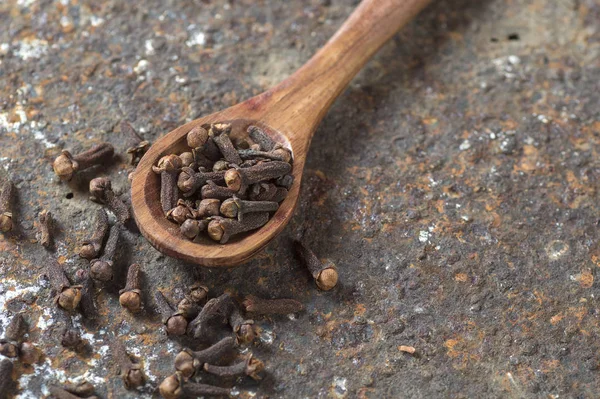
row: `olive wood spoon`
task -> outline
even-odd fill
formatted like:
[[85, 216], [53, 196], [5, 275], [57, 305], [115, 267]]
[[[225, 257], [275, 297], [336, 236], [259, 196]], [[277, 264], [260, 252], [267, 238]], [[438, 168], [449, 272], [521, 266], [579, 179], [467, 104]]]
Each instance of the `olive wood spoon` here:
[[[206, 266], [235, 266], [249, 259], [281, 232], [292, 216], [297, 203], [304, 164], [313, 134], [334, 101], [356, 74], [379, 48], [428, 4], [430, 0], [363, 0], [332, 38], [302, 67], [274, 88], [229, 108], [192, 121], [168, 133], [151, 146], [138, 165], [132, 181], [132, 206], [136, 221], [143, 235], [161, 252], [169, 256]], [[222, 245], [207, 238], [200, 243], [190, 241], [181, 234], [177, 225], [166, 219], [160, 204], [160, 177], [152, 171], [152, 167], [164, 155], [189, 151], [186, 142], [186, 134], [195, 126], [218, 122], [232, 123], [234, 130], [244, 129], [251, 124], [263, 127], [271, 137], [292, 151], [294, 182], [287, 196], [269, 222], [261, 228]]]

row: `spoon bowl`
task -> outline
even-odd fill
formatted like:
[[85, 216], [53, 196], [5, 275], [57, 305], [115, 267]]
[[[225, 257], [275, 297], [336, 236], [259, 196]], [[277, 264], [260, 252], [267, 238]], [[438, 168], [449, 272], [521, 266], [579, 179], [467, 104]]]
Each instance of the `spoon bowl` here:
[[[209, 267], [237, 265], [246, 261], [263, 248], [282, 231], [291, 218], [297, 204], [304, 165], [312, 137], [318, 125], [332, 104], [354, 76], [378, 49], [398, 30], [414, 17], [431, 0], [364, 0], [323, 48], [295, 73], [275, 87], [257, 96], [226, 109], [192, 121], [168, 133], [153, 144], [141, 160], [134, 174], [131, 193], [133, 213], [140, 230], [153, 246], [166, 255]], [[223, 122], [232, 124], [232, 137], [245, 134], [247, 127], [252, 124], [262, 128], [276, 141], [291, 150], [293, 162], [292, 173], [294, 181], [286, 197], [270, 220], [260, 229], [235, 238], [225, 244], [219, 244], [207, 238], [192, 242], [180, 233], [179, 226], [166, 218], [160, 204], [160, 176], [153, 172], [152, 168], [162, 156], [189, 151], [186, 142], [186, 135], [193, 127]]]

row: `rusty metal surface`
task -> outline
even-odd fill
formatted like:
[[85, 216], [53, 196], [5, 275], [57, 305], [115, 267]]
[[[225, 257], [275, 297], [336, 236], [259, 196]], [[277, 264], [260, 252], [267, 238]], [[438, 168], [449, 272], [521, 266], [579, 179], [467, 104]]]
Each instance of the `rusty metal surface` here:
[[[35, 367], [16, 366], [19, 399], [45, 397], [48, 383], [88, 378], [102, 398], [157, 397], [156, 385], [173, 371], [172, 359], [185, 341], [166, 339], [151, 299], [157, 288], [168, 294], [198, 280], [207, 284], [213, 297], [228, 289], [238, 294], [296, 298], [306, 304], [306, 311], [295, 317], [260, 318], [261, 337], [251, 350], [266, 364], [267, 376], [262, 382], [233, 381], [242, 397], [353, 397], [552, 398], [597, 397], [599, 390], [600, 340], [597, 272], [600, 262], [598, 239], [599, 204], [600, 4], [597, 0], [438, 1], [380, 51], [337, 102], [320, 127], [312, 145], [298, 211], [283, 235], [247, 265], [228, 270], [201, 269], [161, 256], [130, 225], [116, 261], [120, 271], [112, 285], [96, 290], [96, 301], [100, 316], [95, 324], [76, 318], [89, 348], [80, 356], [59, 346], [49, 283], [41, 275], [43, 266], [55, 257], [71, 275], [88, 264], [76, 255], [78, 244], [87, 234], [97, 205], [88, 200], [87, 183], [97, 175], [110, 175], [118, 192], [128, 192], [126, 142], [117, 124], [127, 118], [145, 139], [153, 140], [178, 125], [261, 92], [301, 65], [335, 30], [355, 6], [356, 1], [161, 1], [127, 2], [7, 0], [0, 5], [0, 174], [17, 183], [16, 231], [0, 238], [0, 334], [5, 330], [10, 315], [23, 310], [32, 327], [30, 338], [46, 355]], [[80, 174], [71, 184], [58, 183], [50, 163], [62, 149], [79, 150], [107, 139], [121, 156], [112, 164]], [[319, 255], [333, 260], [340, 270], [340, 283], [332, 293], [319, 292], [292, 253], [289, 239], [303, 235]], [[149, 382], [138, 391], [126, 392], [109, 356], [108, 343], [117, 336], [142, 360]], [[145, 313], [133, 317], [118, 306], [118, 291], [123, 285], [128, 263], [143, 264]], [[58, 221], [55, 252], [49, 252], [36, 242], [37, 212], [48, 208]], [[415, 346], [415, 355], [400, 352], [399, 345]]]

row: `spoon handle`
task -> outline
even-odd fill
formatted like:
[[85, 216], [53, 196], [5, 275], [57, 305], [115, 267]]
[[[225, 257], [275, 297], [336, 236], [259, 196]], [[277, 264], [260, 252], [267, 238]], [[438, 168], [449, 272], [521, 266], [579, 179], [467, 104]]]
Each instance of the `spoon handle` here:
[[304, 141], [303, 150], [307, 150], [314, 131], [334, 101], [344, 89], [350, 81], [381, 46], [428, 4], [432, 0], [363, 0], [360, 4], [334, 35], [306, 64], [285, 80], [270, 90], [248, 101], [246, 105], [257, 113], [258, 119], [280, 130], [292, 140], [296, 139]]

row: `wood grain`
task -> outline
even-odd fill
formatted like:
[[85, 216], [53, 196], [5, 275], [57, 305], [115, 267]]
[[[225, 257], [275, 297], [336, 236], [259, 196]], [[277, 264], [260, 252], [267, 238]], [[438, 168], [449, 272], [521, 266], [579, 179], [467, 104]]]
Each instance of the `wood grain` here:
[[[167, 255], [201, 265], [226, 267], [240, 264], [252, 257], [281, 232], [290, 219], [297, 204], [303, 169], [312, 137], [318, 125], [334, 101], [355, 75], [381, 46], [428, 4], [430, 0], [364, 0], [325, 46], [294, 74], [270, 90], [234, 106], [188, 123], [170, 132], [157, 141], [144, 156], [137, 167], [132, 185], [132, 205], [136, 221], [142, 233], [158, 250]], [[196, 125], [228, 121], [241, 128], [251, 123], [264, 127], [274, 138], [292, 150], [294, 183], [287, 197], [267, 224], [255, 232], [223, 245], [210, 241], [195, 244], [180, 234], [178, 226], [165, 218], [159, 202], [160, 185], [159, 176], [153, 173], [151, 167], [164, 155], [186, 151], [185, 135]]]

